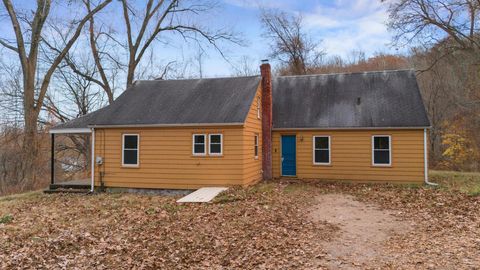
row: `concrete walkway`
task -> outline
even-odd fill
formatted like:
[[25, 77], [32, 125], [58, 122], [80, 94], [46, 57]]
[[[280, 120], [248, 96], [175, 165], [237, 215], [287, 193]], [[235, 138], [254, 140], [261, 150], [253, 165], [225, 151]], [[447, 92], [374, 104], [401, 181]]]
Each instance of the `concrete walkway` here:
[[178, 203], [186, 203], [205, 202], [209, 202], [219, 194], [224, 191], [228, 189], [229, 188], [223, 187], [204, 187], [206, 188], [201, 188], [189, 194], [188, 195], [177, 200]]

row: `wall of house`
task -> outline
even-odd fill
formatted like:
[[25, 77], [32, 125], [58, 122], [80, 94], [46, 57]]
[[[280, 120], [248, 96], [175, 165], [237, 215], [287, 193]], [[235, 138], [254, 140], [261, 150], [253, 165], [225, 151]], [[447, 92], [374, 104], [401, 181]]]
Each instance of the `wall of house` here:
[[[297, 153], [297, 178], [357, 181], [420, 182], [424, 180], [423, 130], [324, 130], [322, 131], [301, 131], [287, 132], [273, 131], [273, 177], [281, 177], [281, 134], [296, 135]], [[391, 135], [392, 165], [388, 167], [378, 167], [372, 166], [372, 135]], [[313, 135], [322, 135], [331, 136], [331, 165], [313, 165]]]
[[[259, 181], [262, 179], [262, 124], [260, 119], [257, 114], [257, 100], [260, 100], [261, 96], [261, 86], [259, 86], [255, 97], [248, 114], [247, 118], [245, 122], [245, 127], [243, 131], [244, 137], [244, 157], [243, 161], [244, 171], [244, 185], [250, 185]], [[258, 156], [259, 157], [255, 158], [254, 149], [254, 135], [258, 135]], [[260, 115], [261, 113], [261, 108], [260, 109]], [[261, 106], [261, 101], [259, 105]]]
[[[96, 185], [100, 185], [100, 172], [104, 173], [103, 180], [106, 187], [191, 189], [207, 186], [250, 185], [262, 179], [261, 120], [257, 116], [257, 98], [261, 98], [261, 86], [259, 86], [246, 119], [244, 126], [200, 127], [139, 128], [121, 128], [95, 129], [95, 156], [100, 156], [104, 158], [104, 164], [96, 167], [95, 177]], [[223, 156], [193, 156], [192, 151], [192, 134], [219, 134], [223, 134]], [[122, 167], [122, 134], [140, 134], [139, 167]], [[254, 156], [254, 137], [256, 133], [259, 137], [258, 158]]]
[[[224, 127], [196, 128], [130, 128], [96, 129], [95, 134], [95, 155], [104, 157], [104, 164], [96, 169], [96, 185], [100, 184], [100, 171], [104, 172], [103, 181], [107, 187], [156, 188], [188, 189], [211, 186], [240, 185], [244, 184], [243, 166], [246, 162], [243, 155], [244, 131], [242, 126], [233, 127], [229, 126]], [[193, 156], [192, 151], [192, 134], [208, 134], [211, 133], [223, 133], [223, 156]], [[140, 134], [139, 167], [122, 167], [122, 136], [124, 134]]]

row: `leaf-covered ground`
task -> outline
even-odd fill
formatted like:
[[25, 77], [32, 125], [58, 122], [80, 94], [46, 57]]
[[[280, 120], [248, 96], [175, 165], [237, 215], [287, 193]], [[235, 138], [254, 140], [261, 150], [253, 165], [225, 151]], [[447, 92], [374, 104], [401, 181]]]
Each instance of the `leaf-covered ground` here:
[[[431, 268], [480, 269], [480, 196], [472, 196], [456, 190], [384, 185], [356, 185], [332, 183], [275, 182], [259, 184], [247, 189], [234, 189], [218, 197], [213, 204], [176, 204], [175, 197], [129, 194], [71, 195], [47, 195], [36, 193], [0, 198], [0, 269], [18, 268], [143, 269], [314, 269], [327, 267], [325, 243], [339, 236], [339, 226], [322, 221], [313, 221], [308, 216], [308, 212], [316, 202], [315, 197], [320, 194], [351, 194], [358, 200], [393, 212], [396, 218], [415, 224], [414, 229], [407, 233], [395, 236], [385, 242], [384, 257], [380, 257], [373, 263], [361, 268], [402, 268], [406, 269]], [[346, 268], [356, 266], [344, 261]]]

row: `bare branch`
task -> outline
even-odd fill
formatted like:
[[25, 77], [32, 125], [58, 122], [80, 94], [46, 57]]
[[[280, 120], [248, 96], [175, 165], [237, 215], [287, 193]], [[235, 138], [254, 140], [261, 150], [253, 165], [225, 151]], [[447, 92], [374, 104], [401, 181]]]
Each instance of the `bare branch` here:
[[[148, 49], [151, 48], [155, 41], [160, 41], [159, 36], [162, 33], [168, 33], [179, 34], [186, 40], [192, 40], [196, 42], [205, 41], [216, 49], [225, 60], [225, 55], [218, 43], [224, 41], [240, 44], [240, 40], [236, 38], [235, 34], [224, 31], [210, 31], [210, 30], [191, 23], [187, 23], [192, 15], [208, 12], [214, 7], [207, 4], [199, 4], [195, 2], [186, 6], [181, 6], [183, 2], [176, 0], [172, 0], [168, 1], [164, 0], [148, 0], [145, 8], [143, 12], [143, 17], [135, 16], [133, 9], [128, 4], [128, 0], [122, 0], [123, 13], [127, 31], [128, 54], [129, 54], [127, 78], [127, 87], [133, 83], [136, 69], [144, 57]], [[136, 37], [132, 36], [132, 25], [139, 25]]]
[[289, 74], [306, 74], [309, 69], [315, 66], [324, 53], [318, 49], [318, 43], [311, 41], [302, 26], [302, 18], [299, 16], [293, 16], [286, 13], [273, 10], [268, 10], [262, 9], [261, 19], [264, 29], [264, 36], [272, 41], [270, 56], [279, 60], [285, 65], [284, 71]]
[[38, 97], [37, 101], [37, 105], [35, 107], [35, 111], [39, 112], [43, 103], [43, 100], [46, 94], [51, 77], [54, 71], [64, 58], [68, 52], [80, 35], [82, 29], [86, 22], [90, 20], [91, 17], [102, 9], [113, 0], [106, 0], [100, 4], [96, 7], [90, 12], [79, 22], [76, 30], [72, 37], [70, 38], [61, 52], [55, 59], [51, 66], [46, 73], [41, 86]]
[[27, 57], [25, 49], [25, 44], [23, 36], [23, 33], [16, 13], [11, 2], [11, 0], [3, 0], [4, 5], [8, 13], [11, 20], [16, 39], [17, 45], [17, 50], [20, 60], [22, 67], [24, 73], [27, 72]]
[[18, 53], [19, 51], [17, 47], [11, 45], [4, 40], [2, 39], [0, 39], [0, 45], [4, 46], [6, 48]]

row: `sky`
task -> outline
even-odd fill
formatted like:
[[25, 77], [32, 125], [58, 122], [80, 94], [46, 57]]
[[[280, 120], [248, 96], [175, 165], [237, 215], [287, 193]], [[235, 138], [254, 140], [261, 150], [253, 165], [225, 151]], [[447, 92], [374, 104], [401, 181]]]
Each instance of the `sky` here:
[[[269, 50], [268, 41], [262, 37], [262, 29], [259, 17], [260, 13], [259, 7], [273, 8], [303, 16], [304, 27], [314, 41], [320, 42], [320, 46], [329, 56], [338, 55], [348, 59], [350, 53], [355, 50], [364, 51], [368, 57], [380, 52], [396, 53], [396, 49], [390, 45], [391, 37], [385, 24], [388, 18], [386, 5], [378, 0], [304, 0], [300, 1], [276, 0], [265, 0], [261, 1], [247, 0], [222, 0], [222, 11], [213, 23], [220, 25], [232, 26], [246, 41], [247, 46], [243, 47], [236, 46], [229, 48], [229, 55], [233, 60], [245, 56], [259, 63], [261, 59], [268, 58]], [[205, 67], [205, 74], [212, 76], [227, 75], [231, 69], [230, 65], [223, 60], [220, 56], [210, 51]]]
[[[218, 29], [222, 28], [231, 29], [243, 40], [243, 46], [226, 43], [220, 45], [226, 57], [223, 57], [214, 49], [208, 46], [203, 59], [203, 77], [229, 76], [235, 74], [235, 68], [241, 59], [247, 59], [250, 67], [255, 68], [260, 64], [260, 60], [269, 58], [269, 43], [262, 35], [263, 30], [259, 19], [260, 7], [272, 8], [302, 16], [305, 29], [313, 40], [320, 43], [319, 47], [329, 56], [338, 55], [348, 59], [350, 53], [355, 50], [365, 52], [367, 57], [379, 52], [390, 53], [396, 53], [395, 49], [390, 46], [391, 36], [387, 30], [385, 23], [387, 19], [386, 5], [379, 0], [236, 0], [216, 0], [219, 4], [217, 9], [208, 12], [205, 16], [198, 16], [199, 23], [211, 29]], [[165, 45], [156, 45], [153, 50], [156, 61], [164, 63], [172, 61], [180, 63], [190, 60], [198, 49], [196, 44], [184, 44], [182, 38], [177, 36]], [[123, 20], [121, 15], [121, 6], [117, 3], [104, 12], [107, 23], [117, 24], [123, 28]], [[5, 17], [0, 19], [0, 36], [12, 35], [10, 22]], [[14, 2], [15, 6], [27, 9], [34, 9], [34, 2]], [[190, 76], [195, 76], [196, 68], [190, 64]], [[62, 13], [63, 8], [60, 4], [56, 12]], [[275, 68], [275, 61], [270, 59]]]
[[[262, 36], [263, 32], [259, 17], [261, 8], [272, 8], [302, 16], [305, 29], [313, 41], [321, 42], [319, 46], [329, 57], [337, 55], [347, 59], [352, 51], [363, 51], [368, 58], [378, 52], [389, 53], [398, 53], [395, 49], [390, 46], [391, 37], [385, 24], [388, 18], [385, 4], [378, 0], [223, 0], [211, 0], [219, 3], [217, 8], [190, 20], [211, 29], [232, 29], [243, 41], [243, 46], [234, 45], [230, 43], [220, 44], [225, 57], [223, 57], [214, 49], [207, 47], [203, 60], [203, 77], [220, 77], [236, 75], [235, 68], [239, 66], [240, 59], [247, 59], [250, 69], [259, 72], [259, 66], [262, 59], [269, 59], [269, 41]], [[151, 68], [152, 76], [156, 76], [164, 63], [173, 62], [188, 67], [187, 74], [179, 76], [172, 75], [168, 78], [189, 77], [199, 77], [198, 68], [192, 58], [198, 50], [198, 45], [187, 43], [179, 36], [161, 36], [162, 43], [156, 43], [152, 48], [151, 53], [155, 63], [159, 68]], [[121, 6], [118, 1], [114, 1], [97, 18], [97, 26], [100, 19], [107, 25], [111, 25], [119, 29], [116, 38], [125, 41], [123, 20]], [[51, 12], [54, 22], [66, 23], [73, 19], [83, 15], [84, 10], [77, 10], [67, 2], [58, 1]], [[14, 36], [9, 18], [5, 16], [0, 16], [0, 37], [14, 41]], [[35, 1], [13, 1], [15, 8], [29, 14], [35, 7]], [[5, 48], [0, 48], [0, 62], [18, 62], [18, 57]], [[82, 55], [91, 55], [88, 43], [77, 42], [74, 51]], [[118, 96], [123, 90], [123, 79], [120, 78], [120, 89], [114, 94]], [[143, 1], [131, 1], [141, 10]], [[270, 59], [274, 69], [279, 65], [274, 59]], [[124, 61], [128, 60], [125, 51], [121, 52]], [[51, 83], [50, 88], [55, 88], [55, 82]], [[0, 13], [4, 12], [0, 4]], [[43, 33], [48, 36], [53, 33]], [[56, 94], [54, 90], [49, 94]]]

